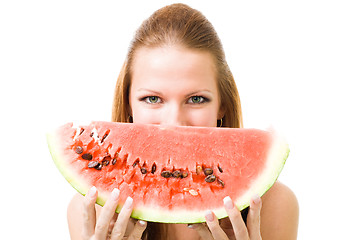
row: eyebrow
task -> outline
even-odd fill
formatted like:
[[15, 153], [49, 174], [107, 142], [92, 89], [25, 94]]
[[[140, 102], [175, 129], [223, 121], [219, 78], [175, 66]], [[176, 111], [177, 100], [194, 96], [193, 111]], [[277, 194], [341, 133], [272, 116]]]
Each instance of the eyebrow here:
[[[146, 91], [154, 93], [158, 95], [162, 95], [162, 93], [154, 90], [152, 90], [145, 88], [141, 88], [137, 90], [138, 92], [142, 91]], [[206, 89], [202, 89], [200, 90], [194, 91], [186, 95], [190, 96], [188, 95], [193, 95], [200, 92], [207, 92], [211, 94], [213, 93], [210, 90]]]
[[157, 91], [152, 90], [144, 88], [141, 88], [137, 90], [138, 92], [142, 91], [146, 91], [154, 93], [158, 95], [161, 95], [161, 93]]

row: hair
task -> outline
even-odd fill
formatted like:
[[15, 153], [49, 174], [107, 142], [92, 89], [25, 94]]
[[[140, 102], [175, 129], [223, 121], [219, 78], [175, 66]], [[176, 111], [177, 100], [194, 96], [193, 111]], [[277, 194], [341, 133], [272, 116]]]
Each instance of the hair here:
[[[235, 128], [243, 126], [242, 114], [240, 100], [237, 88], [232, 74], [226, 61], [225, 54], [220, 40], [213, 26], [202, 13], [184, 4], [173, 4], [162, 8], [153, 13], [149, 18], [145, 20], [137, 30], [129, 48], [126, 59], [123, 65], [117, 80], [113, 102], [112, 115], [112, 121], [119, 122], [131, 122], [129, 100], [129, 96], [132, 72], [132, 68], [136, 51], [141, 48], [153, 48], [165, 46], [181, 46], [187, 49], [208, 52], [213, 57], [216, 68], [217, 86], [220, 97], [220, 108], [224, 114], [222, 121], [222, 127], [231, 127]], [[149, 222], [145, 236], [147, 235], [148, 239], [167, 239], [160, 236], [167, 234], [166, 226], [162, 224], [150, 223]]]
[[220, 97], [220, 106], [224, 113], [222, 120], [222, 127], [242, 127], [243, 123], [240, 99], [236, 85], [232, 74], [226, 61], [225, 54], [220, 40], [213, 26], [202, 13], [184, 4], [173, 4], [162, 8], [153, 13], [149, 18], [145, 20], [137, 30], [135, 35], [130, 45], [128, 53], [117, 80], [113, 102], [112, 115], [112, 121], [119, 122], [131, 122], [129, 103], [129, 94], [131, 82], [132, 70], [132, 66], [136, 51], [142, 47], [152, 48], [170, 45], [178, 45], [188, 49], [209, 52], [214, 59], [215, 64], [217, 71], [217, 85]]

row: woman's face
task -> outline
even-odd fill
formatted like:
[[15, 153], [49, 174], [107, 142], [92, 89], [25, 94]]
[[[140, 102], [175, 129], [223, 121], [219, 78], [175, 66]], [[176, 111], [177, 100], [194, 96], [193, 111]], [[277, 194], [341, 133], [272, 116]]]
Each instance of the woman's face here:
[[216, 72], [212, 57], [209, 53], [190, 50], [185, 48], [168, 46], [170, 47], [146, 48], [142, 48], [137, 50], [132, 67], [132, 75], [129, 102], [134, 123], [158, 124], [165, 125], [190, 126], [198, 126], [215, 127], [217, 124], [217, 120], [224, 116], [220, 112], [220, 98], [216, 81]]

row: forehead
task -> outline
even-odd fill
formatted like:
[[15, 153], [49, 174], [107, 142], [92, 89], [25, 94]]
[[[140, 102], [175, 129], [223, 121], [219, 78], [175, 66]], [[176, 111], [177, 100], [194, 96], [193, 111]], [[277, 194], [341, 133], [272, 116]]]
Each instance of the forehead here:
[[163, 83], [178, 82], [181, 84], [186, 84], [207, 85], [210, 87], [214, 87], [217, 85], [216, 80], [216, 69], [212, 55], [208, 52], [204, 51], [191, 50], [183, 47], [173, 46], [161, 47], [151, 48], [143, 47], [137, 50], [134, 55], [134, 60], [132, 64], [132, 70], [131, 75], [132, 85], [139, 84], [147, 84], [150, 82], [159, 81], [161, 85]]

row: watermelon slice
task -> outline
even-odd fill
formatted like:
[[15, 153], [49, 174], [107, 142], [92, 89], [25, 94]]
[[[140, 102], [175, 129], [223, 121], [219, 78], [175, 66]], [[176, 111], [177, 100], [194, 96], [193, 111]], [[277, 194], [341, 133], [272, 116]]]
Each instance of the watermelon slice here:
[[57, 167], [68, 182], [84, 196], [91, 186], [96, 186], [99, 193], [97, 204], [103, 205], [114, 188], [121, 189], [120, 202], [116, 212], [119, 212], [126, 198], [130, 195], [134, 200], [133, 218], [149, 221], [171, 223], [191, 223], [204, 222], [204, 212], [212, 209], [218, 218], [225, 218], [227, 214], [223, 206], [223, 198], [229, 196], [234, 200], [237, 207], [241, 210], [249, 206], [250, 200], [256, 194], [261, 196], [274, 184], [284, 165], [289, 153], [288, 145], [284, 140], [272, 131], [266, 131], [255, 129], [191, 127], [184, 127], [104, 122], [93, 122], [86, 126], [74, 127], [72, 123], [65, 124], [47, 135], [47, 140], [52, 157]]

